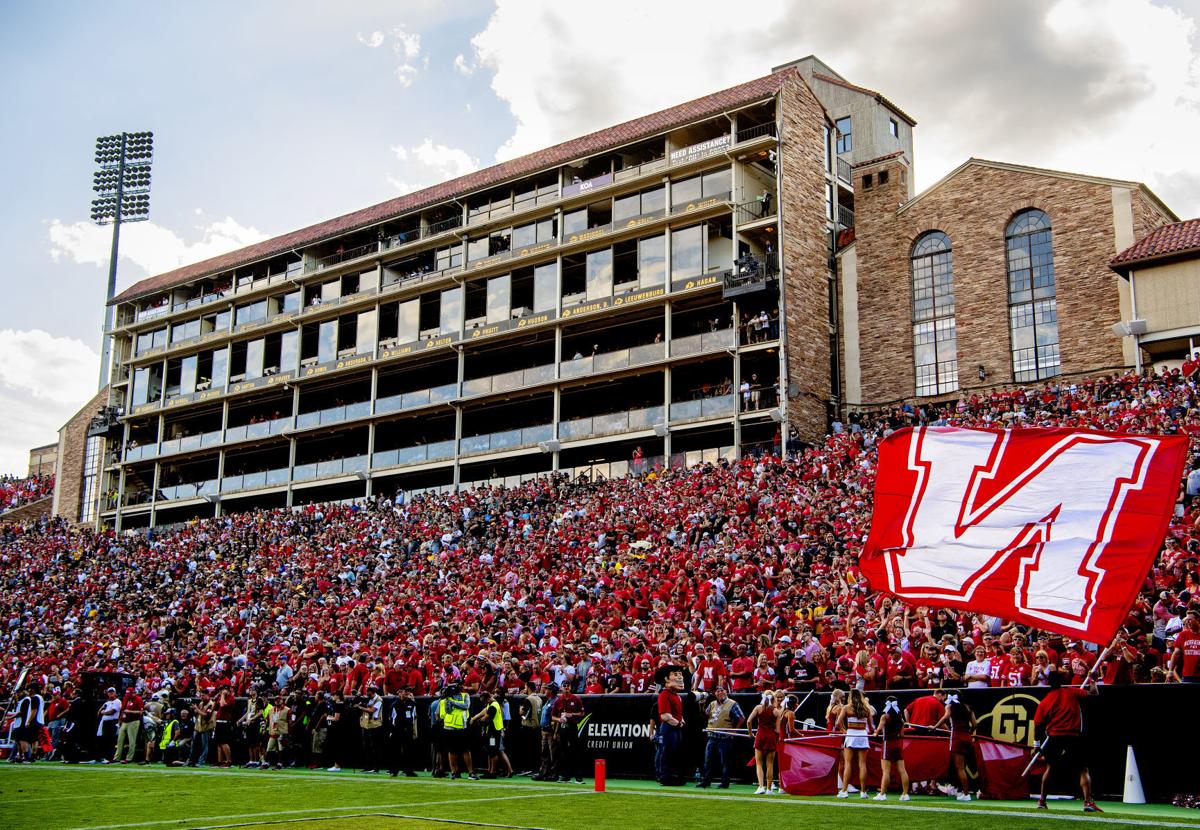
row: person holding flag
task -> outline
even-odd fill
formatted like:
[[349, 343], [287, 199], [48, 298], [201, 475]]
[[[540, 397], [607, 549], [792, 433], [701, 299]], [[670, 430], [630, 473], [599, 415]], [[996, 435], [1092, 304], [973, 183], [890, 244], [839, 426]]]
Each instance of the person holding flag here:
[[1098, 813], [1103, 811], [1094, 803], [1091, 778], [1082, 747], [1082, 700], [1098, 693], [1094, 675], [1090, 674], [1082, 688], [1064, 686], [1064, 673], [1055, 670], [1049, 677], [1051, 690], [1040, 703], [1034, 715], [1034, 724], [1038, 734], [1040, 752], [1048, 765], [1041, 779], [1040, 795], [1037, 806], [1039, 810], [1048, 809], [1046, 798], [1049, 781], [1054, 770], [1062, 769], [1078, 770], [1085, 813]]

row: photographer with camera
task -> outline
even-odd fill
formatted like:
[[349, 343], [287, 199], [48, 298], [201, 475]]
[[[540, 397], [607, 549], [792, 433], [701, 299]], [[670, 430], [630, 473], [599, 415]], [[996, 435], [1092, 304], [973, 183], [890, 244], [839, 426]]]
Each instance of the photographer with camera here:
[[468, 734], [467, 726], [470, 709], [470, 698], [457, 681], [446, 685], [438, 705], [443, 729], [443, 737], [452, 779], [461, 778], [460, 768], [465, 764], [470, 779], [474, 780], [478, 778], [474, 771], [472, 758], [467, 738]]
[[363, 772], [379, 772], [379, 730], [383, 723], [383, 700], [376, 685], [368, 687], [368, 696], [365, 700], [360, 697], [355, 699], [354, 706], [358, 711], [363, 753]]

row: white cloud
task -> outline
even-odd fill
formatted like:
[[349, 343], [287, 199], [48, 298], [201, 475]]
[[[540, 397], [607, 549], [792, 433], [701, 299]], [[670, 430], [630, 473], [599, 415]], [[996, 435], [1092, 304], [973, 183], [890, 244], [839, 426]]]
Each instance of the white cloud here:
[[373, 49], [382, 45], [385, 39], [385, 34], [381, 31], [374, 31], [367, 35], [359, 33], [355, 36], [358, 42]]
[[454, 68], [461, 74], [467, 76], [472, 75], [475, 70], [475, 66], [468, 63], [464, 55], [460, 53], [455, 57], [454, 64]]
[[22, 473], [27, 469], [28, 449], [55, 441], [57, 429], [95, 393], [99, 367], [99, 354], [78, 339], [53, 336], [42, 330], [22, 330], [0, 329], [0, 353], [5, 357], [0, 363], [0, 407], [5, 413], [6, 427], [0, 434], [0, 473]]
[[391, 41], [391, 50], [396, 60], [396, 65], [393, 71], [397, 79], [403, 87], [410, 87], [419, 75], [421, 68], [428, 68], [428, 56], [418, 63], [421, 53], [421, 34], [409, 32], [402, 25], [383, 30], [375, 30], [366, 35], [359, 33], [355, 36], [358, 42], [372, 49], [376, 49]]
[[[122, 228], [120, 251], [121, 260], [132, 264], [148, 275], [154, 275], [261, 241], [267, 236], [252, 226], [243, 226], [230, 216], [193, 229], [198, 238], [190, 242], [174, 231], [152, 222], [131, 224]], [[50, 245], [49, 254], [54, 262], [68, 260], [76, 263], [107, 266], [110, 251], [111, 229], [82, 221], [68, 224], [54, 218], [49, 224], [48, 233]], [[127, 269], [121, 282], [127, 285], [129, 281]]]
[[[915, 168], [918, 187], [925, 187], [971, 155], [1147, 182], [1183, 215], [1200, 215], [1200, 176], [1194, 175], [1194, 137], [1200, 134], [1200, 59], [1195, 18], [1179, 8], [1144, 0], [1016, 0], [1000, 4], [946, 3], [912, 4], [899, 13], [889, 0], [810, 0], [801, 16], [785, 0], [761, 0], [736, 28], [711, 27], [711, 20], [729, 12], [724, 0], [692, 0], [685, 15], [675, 5], [614, 0], [580, 27], [574, 7], [501, 0], [484, 29], [473, 38], [474, 64], [490, 72], [493, 91], [511, 109], [515, 129], [495, 155], [501, 161], [766, 74], [771, 67], [814, 52], [853, 82], [879, 90], [918, 120]], [[621, 42], [620, 59], [614, 59], [610, 44]]]
[[479, 161], [463, 149], [435, 143], [431, 138], [427, 138], [420, 144], [412, 147], [394, 146], [390, 148], [399, 161], [406, 162], [406, 177], [387, 176], [388, 182], [399, 191], [405, 194], [439, 182], [465, 175], [479, 169]]

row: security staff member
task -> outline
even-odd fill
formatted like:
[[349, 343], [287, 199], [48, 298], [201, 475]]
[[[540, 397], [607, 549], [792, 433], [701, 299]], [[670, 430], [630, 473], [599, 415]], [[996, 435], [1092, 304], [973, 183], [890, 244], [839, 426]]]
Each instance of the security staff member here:
[[443, 728], [443, 736], [449, 760], [452, 779], [461, 778], [460, 769], [464, 762], [471, 780], [477, 779], [473, 766], [472, 758], [467, 740], [467, 727], [470, 708], [470, 697], [456, 682], [447, 685], [445, 694], [439, 702], [439, 712]]
[[413, 768], [412, 751], [418, 732], [418, 708], [410, 686], [400, 690], [399, 696], [395, 701], [388, 718], [389, 734], [389, 774], [396, 778], [402, 769], [406, 777], [417, 777]]

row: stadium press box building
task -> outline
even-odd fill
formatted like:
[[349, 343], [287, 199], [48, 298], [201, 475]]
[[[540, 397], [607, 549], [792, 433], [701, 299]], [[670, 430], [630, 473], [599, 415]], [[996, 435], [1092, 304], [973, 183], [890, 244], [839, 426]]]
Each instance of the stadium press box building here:
[[[225, 512], [493, 482], [511, 484], [555, 469], [572, 475], [615, 476], [656, 463], [690, 464], [822, 437], [834, 416], [893, 398], [954, 393], [947, 353], [946, 251], [932, 241], [922, 247], [922, 285], [913, 291], [911, 224], [937, 220], [899, 215], [912, 200], [913, 120], [879, 93], [854, 85], [811, 55], [750, 82], [136, 284], [117, 297], [110, 406], [60, 449], [60, 480], [75, 481], [59, 512], [123, 529], [168, 524]], [[1023, 379], [1023, 354], [992, 346], [993, 383]], [[1141, 185], [1121, 182], [1133, 207], [1151, 203], [1157, 224], [1175, 219]], [[1101, 269], [1113, 255], [1114, 184], [1104, 185], [1109, 238], [1095, 242]], [[875, 248], [855, 228], [855, 199], [866, 187]], [[1119, 320], [1118, 278], [1109, 271], [1100, 312]], [[1010, 303], [983, 310], [994, 332], [1009, 332]], [[924, 324], [932, 321], [934, 336], [932, 389]], [[1122, 344], [1115, 339], [1099, 363], [1122, 362]], [[955, 179], [942, 187], [942, 199], [970, 185]], [[1004, 230], [1001, 226], [998, 285], [1004, 286]], [[1034, 357], [1035, 377], [1058, 370]], [[1011, 194], [1017, 216], [1026, 195], [1015, 185]]]

